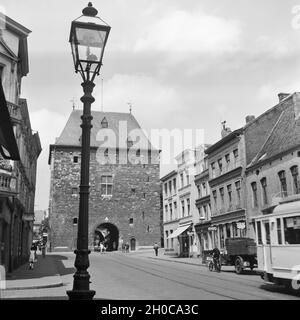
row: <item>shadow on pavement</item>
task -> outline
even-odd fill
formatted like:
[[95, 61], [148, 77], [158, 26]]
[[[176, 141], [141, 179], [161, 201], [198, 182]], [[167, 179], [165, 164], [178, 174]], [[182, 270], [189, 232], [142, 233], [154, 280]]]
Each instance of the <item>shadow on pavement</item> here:
[[69, 300], [67, 296], [67, 295], [65, 296], [58, 296], [50, 297], [52, 296], [48, 297], [21, 297], [15, 298], [7, 297], [2, 300], [19, 300], [17, 301], [22, 300]]
[[300, 291], [297, 292], [297, 291], [287, 288], [287, 287], [274, 284], [264, 284], [260, 285], [260, 287], [261, 289], [269, 292], [280, 293], [290, 295], [292, 295], [296, 297], [300, 297]]
[[[245, 270], [239, 275], [243, 276], [241, 275], [250, 275], [257, 276], [259, 275], [254, 269], [253, 271], [249, 270]], [[231, 273], [235, 273], [236, 274], [235, 270], [223, 270], [222, 268], [221, 272]]]
[[50, 254], [52, 255], [48, 255], [44, 258], [40, 255], [38, 255], [37, 260], [34, 264], [34, 270], [29, 269], [29, 263], [25, 263], [20, 267], [7, 276], [7, 280], [35, 279], [38, 278], [53, 276], [58, 274], [63, 275], [74, 273], [75, 268], [71, 267], [65, 267], [62, 261], [64, 260], [68, 260], [68, 258], [64, 256], [60, 255], [54, 255]]

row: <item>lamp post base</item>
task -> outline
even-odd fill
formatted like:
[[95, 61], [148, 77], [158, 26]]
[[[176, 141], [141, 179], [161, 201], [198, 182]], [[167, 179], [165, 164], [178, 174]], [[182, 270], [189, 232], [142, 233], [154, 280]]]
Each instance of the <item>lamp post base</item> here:
[[71, 290], [66, 292], [69, 298], [69, 300], [92, 300], [96, 292], [93, 290]]

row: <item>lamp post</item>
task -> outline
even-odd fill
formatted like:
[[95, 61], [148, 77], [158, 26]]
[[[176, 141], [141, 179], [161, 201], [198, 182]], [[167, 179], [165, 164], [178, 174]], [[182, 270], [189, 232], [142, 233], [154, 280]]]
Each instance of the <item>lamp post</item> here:
[[67, 292], [70, 300], [91, 300], [95, 294], [95, 291], [89, 289], [90, 280], [90, 276], [87, 270], [89, 266], [88, 230], [89, 178], [90, 150], [90, 134], [92, 126], [91, 105], [95, 100], [92, 94], [93, 89], [95, 85], [93, 81], [100, 71], [102, 63], [102, 59], [110, 28], [104, 21], [97, 17], [98, 11], [93, 7], [90, 1], [87, 7], [82, 10], [83, 15], [76, 20], [72, 21], [69, 41], [71, 46], [75, 69], [75, 72], [80, 74], [83, 80], [82, 86], [84, 94], [81, 100], [83, 103], [83, 111], [81, 129], [82, 127], [82, 145], [80, 193], [78, 225], [77, 244], [77, 249], [73, 252], [76, 254], [75, 263], [76, 271], [74, 275], [73, 289]]

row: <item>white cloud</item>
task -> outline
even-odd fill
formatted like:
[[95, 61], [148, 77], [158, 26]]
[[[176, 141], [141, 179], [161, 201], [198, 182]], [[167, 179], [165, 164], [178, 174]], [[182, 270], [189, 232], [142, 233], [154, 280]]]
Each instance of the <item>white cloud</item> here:
[[35, 210], [39, 209], [43, 210], [48, 208], [49, 195], [50, 181], [50, 169], [48, 163], [49, 149], [49, 145], [55, 143], [55, 137], [58, 137], [63, 129], [66, 123], [66, 117], [54, 112], [44, 109], [42, 109], [34, 112], [31, 112], [30, 117], [31, 125], [33, 129], [39, 132], [39, 134], [42, 146], [42, 152], [39, 157], [38, 161], [37, 178], [36, 194], [35, 205], [36, 205]]
[[265, 84], [259, 88], [258, 94], [258, 98], [261, 100], [265, 100], [270, 101], [270, 100], [272, 101], [278, 92], [276, 93], [275, 87], [270, 85], [271, 84]]
[[[175, 89], [161, 83], [158, 80], [148, 76], [144, 76], [120, 74], [116, 74], [113, 78], [108, 81], [104, 86], [104, 111], [129, 112], [128, 102], [132, 104], [133, 113], [141, 124], [149, 128], [155, 126], [161, 120], [168, 115], [170, 118], [170, 114], [175, 114], [177, 110], [181, 107], [181, 100], [179, 95]], [[96, 100], [101, 101], [100, 97]]]
[[259, 100], [265, 101], [271, 104], [275, 104], [278, 103], [278, 94], [280, 93], [284, 93], [291, 94], [295, 92], [300, 92], [300, 82], [298, 81], [287, 84], [283, 85], [282, 85], [274, 83], [275, 84], [267, 84], [260, 87], [258, 92], [258, 96]]
[[55, 141], [55, 137], [59, 136], [66, 123], [66, 116], [61, 116], [63, 115], [53, 112], [46, 109], [42, 109], [31, 113], [30, 116], [31, 125], [33, 129], [39, 132], [40, 137], [43, 149], [48, 148], [49, 144], [53, 144]]
[[273, 38], [269, 36], [261, 36], [256, 40], [254, 48], [255, 47], [256, 52], [265, 54], [275, 59], [278, 59], [283, 58], [289, 55], [294, 52], [296, 48], [296, 44], [290, 39], [289, 39], [285, 37], [281, 37]]
[[216, 16], [204, 14], [202, 11], [198, 10], [195, 12], [189, 12], [177, 10], [170, 13], [157, 22], [150, 26], [143, 38], [138, 39], [134, 47], [134, 51], [144, 51], [153, 50], [179, 54], [180, 53], [207, 53], [216, 54], [235, 51], [239, 48], [240, 29], [240, 25], [237, 21], [224, 19]]

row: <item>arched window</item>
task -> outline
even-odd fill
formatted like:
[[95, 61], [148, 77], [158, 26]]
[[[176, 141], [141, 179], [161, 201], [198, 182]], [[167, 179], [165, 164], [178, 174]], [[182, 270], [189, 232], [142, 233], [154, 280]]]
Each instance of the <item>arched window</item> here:
[[127, 139], [127, 147], [129, 148], [133, 146], [133, 142], [131, 138], [129, 136]]

